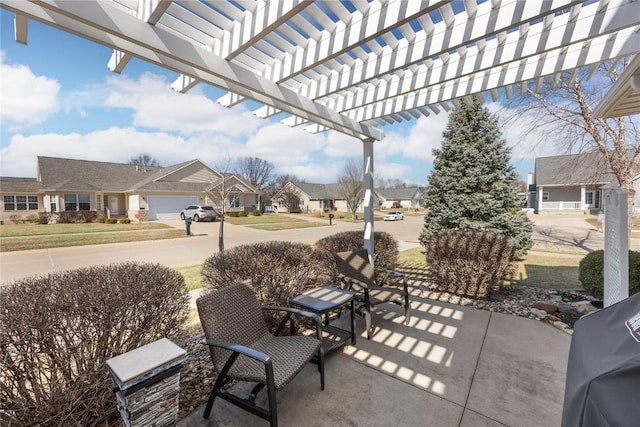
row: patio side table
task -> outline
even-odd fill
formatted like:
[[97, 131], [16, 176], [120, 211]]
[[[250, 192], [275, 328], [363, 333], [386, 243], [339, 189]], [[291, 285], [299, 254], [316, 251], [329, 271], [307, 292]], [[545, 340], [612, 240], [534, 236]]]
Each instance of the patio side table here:
[[[325, 317], [323, 332], [323, 344], [325, 348], [325, 353], [332, 351], [346, 344], [350, 336], [352, 345], [356, 345], [355, 322], [355, 309], [354, 302], [355, 292], [344, 290], [334, 286], [326, 285], [306, 291], [290, 300], [290, 304], [292, 307], [308, 311]], [[339, 309], [346, 304], [350, 304], [350, 331], [338, 327], [330, 324], [329, 315], [331, 312]]]

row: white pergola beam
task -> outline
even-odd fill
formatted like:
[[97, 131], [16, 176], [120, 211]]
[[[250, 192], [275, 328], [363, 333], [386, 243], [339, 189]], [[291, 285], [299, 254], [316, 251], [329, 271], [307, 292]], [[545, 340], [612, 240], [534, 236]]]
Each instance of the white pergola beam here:
[[[458, 79], [437, 84], [427, 88], [415, 91], [402, 108], [416, 108], [420, 106], [428, 105], [445, 100], [452, 100], [466, 95], [504, 87], [509, 97], [511, 93], [511, 85], [518, 84], [543, 76], [552, 75], [565, 71], [575, 70], [580, 67], [601, 62], [610, 58], [628, 55], [635, 53], [640, 42], [640, 33], [634, 28], [629, 28], [619, 32], [615, 38], [605, 34], [586, 47], [582, 43], [561, 55], [560, 49], [552, 53], [548, 53], [543, 61], [540, 55], [535, 55], [526, 59], [523, 63], [513, 62], [505, 67], [497, 68], [487, 75], [475, 79], [471, 76], [463, 76]], [[393, 97], [369, 105], [365, 105], [351, 110], [346, 113], [355, 120], [369, 120], [379, 117], [379, 114], [391, 114], [397, 112], [398, 105]]]
[[14, 20], [14, 37], [16, 42], [26, 45], [28, 40], [28, 19], [25, 15], [21, 14], [16, 14]]
[[185, 40], [157, 26], [151, 26], [103, 2], [71, 2], [50, 0], [34, 2], [27, 2], [16, 0], [7, 0], [2, 3], [2, 7], [17, 13], [21, 13], [42, 22], [100, 43], [132, 54], [148, 61], [199, 79], [270, 106], [274, 107], [360, 139], [371, 138], [378, 140], [383, 139], [383, 133], [375, 128], [363, 125], [318, 103], [303, 97], [294, 92], [225, 60], [203, 49], [198, 49]]
[[[410, 80], [398, 86], [409, 90], [399, 91], [397, 96], [439, 84], [456, 81], [463, 77], [468, 77], [474, 80], [485, 80], [485, 75], [500, 73], [501, 68], [515, 62], [519, 64], [525, 59], [535, 56], [543, 67], [546, 59], [540, 53], [553, 53], [557, 56], [561, 54], [559, 50], [582, 48], [584, 42], [595, 37], [602, 41], [604, 35], [630, 29], [630, 25], [637, 24], [633, 15], [635, 5], [627, 3], [628, 10], [623, 7], [598, 13], [594, 5], [590, 8], [585, 7], [580, 10], [585, 14], [580, 21], [580, 29], [576, 28], [577, 24], [567, 23], [568, 16], [555, 18], [553, 28], [545, 30], [540, 26], [531, 26], [527, 38], [521, 39], [516, 31], [508, 34], [508, 40], [503, 46], [496, 39], [488, 41], [481, 52], [476, 45], [468, 49], [464, 58], [456, 53], [448, 56], [446, 61], [437, 60], [427, 72], [423, 66]], [[625, 18], [613, 19], [613, 15], [620, 14], [620, 9], [627, 14]], [[386, 98], [378, 93], [371, 102], [378, 102]], [[353, 103], [346, 109], [356, 108], [360, 106]], [[544, 39], [546, 49], [540, 49]], [[565, 37], [565, 31], [570, 35]]]

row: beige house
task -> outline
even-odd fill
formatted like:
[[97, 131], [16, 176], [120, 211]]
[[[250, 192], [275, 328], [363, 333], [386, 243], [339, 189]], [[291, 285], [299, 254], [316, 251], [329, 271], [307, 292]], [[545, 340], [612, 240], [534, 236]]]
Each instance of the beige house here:
[[417, 208], [421, 206], [424, 196], [422, 191], [417, 187], [409, 187], [405, 188], [395, 188], [375, 190], [375, 194], [378, 200], [379, 207], [383, 209], [399, 208], [408, 209]]
[[[223, 194], [226, 211], [252, 211], [258, 204], [258, 191], [241, 177], [234, 174], [223, 174], [216, 172], [197, 159], [166, 167], [156, 167], [38, 156], [38, 178], [22, 178], [0, 177], [0, 191], [3, 202], [0, 208], [0, 219], [8, 220], [14, 217], [23, 218], [42, 212], [52, 212], [92, 210], [108, 216], [128, 217], [133, 220], [178, 219], [180, 210], [191, 204], [213, 205], [220, 210], [223, 202], [220, 198]], [[221, 191], [223, 182], [225, 191]]]
[[289, 182], [279, 191], [275, 194], [272, 198], [276, 212], [307, 212], [337, 210], [342, 211], [348, 210], [346, 200], [340, 193], [338, 184], [323, 184], [300, 182]]

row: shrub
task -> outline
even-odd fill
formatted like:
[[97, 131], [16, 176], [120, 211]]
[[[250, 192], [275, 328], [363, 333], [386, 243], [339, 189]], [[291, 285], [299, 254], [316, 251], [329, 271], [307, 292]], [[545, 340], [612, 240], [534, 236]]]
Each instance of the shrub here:
[[240, 211], [237, 216], [240, 217], [247, 217], [247, 213], [244, 211]]
[[84, 211], [63, 211], [58, 213], [58, 223], [88, 223], [96, 221], [98, 217], [97, 211], [86, 210]]
[[[337, 273], [337, 269], [334, 258], [334, 254], [345, 251], [359, 250], [364, 248], [364, 239], [362, 231], [348, 231], [337, 233], [318, 240], [315, 244], [333, 280], [335, 280]], [[386, 232], [374, 232], [374, 246], [376, 279], [380, 282], [386, 281], [386, 277], [382, 272], [386, 269], [395, 269], [398, 255], [397, 243], [391, 234]]]
[[130, 224], [131, 222], [132, 221], [128, 218], [123, 218], [119, 220], [119, 223], [122, 224]]
[[116, 218], [106, 218], [105, 221], [106, 224], [116, 224], [118, 223], [118, 219]]
[[[202, 283], [208, 290], [217, 289], [238, 281], [251, 280], [251, 284], [259, 300], [262, 305], [288, 306], [290, 298], [299, 294], [303, 291], [326, 283], [326, 276], [323, 276], [323, 265], [316, 253], [310, 245], [295, 242], [268, 241], [259, 243], [239, 246], [216, 253], [205, 260], [202, 270]], [[264, 315], [270, 321], [274, 321], [273, 313], [268, 312]]]
[[105, 224], [107, 219], [106, 217], [99, 217], [97, 221], [99, 223]]
[[51, 213], [45, 212], [40, 212], [38, 213], [39, 223], [42, 224], [48, 224], [50, 220], [51, 217]]
[[14, 224], [18, 224], [22, 223], [22, 220], [20, 215], [16, 214], [12, 214], [10, 217], [10, 222], [11, 220]]
[[35, 224], [40, 224], [40, 220], [39, 216], [34, 215], [32, 219], [30, 220]]
[[[598, 250], [588, 254], [580, 261], [579, 268], [579, 279], [583, 287], [588, 294], [600, 299], [604, 298], [604, 250]], [[629, 250], [629, 294], [630, 296], [636, 293], [640, 292], [640, 252]]]
[[116, 400], [111, 390], [114, 385], [105, 368], [106, 360], [163, 337], [172, 337], [179, 332], [186, 319], [189, 300], [182, 275], [177, 271], [155, 264], [129, 262], [53, 273], [47, 276], [29, 277], [0, 288], [0, 357], [0, 403], [2, 424], [15, 425], [46, 425], [50, 426], [97, 425], [116, 410]]
[[514, 268], [515, 247], [513, 238], [501, 233], [465, 229], [463, 230], [448, 230], [439, 232], [433, 235], [427, 247], [426, 257], [433, 279], [447, 291], [455, 294], [478, 298], [486, 297], [489, 292], [500, 287], [503, 281], [512, 275]]
[[261, 212], [259, 210], [255, 209], [252, 212], [252, 216], [261, 216]]
[[230, 217], [238, 217], [238, 212], [236, 211], [232, 211], [227, 213], [227, 215]]

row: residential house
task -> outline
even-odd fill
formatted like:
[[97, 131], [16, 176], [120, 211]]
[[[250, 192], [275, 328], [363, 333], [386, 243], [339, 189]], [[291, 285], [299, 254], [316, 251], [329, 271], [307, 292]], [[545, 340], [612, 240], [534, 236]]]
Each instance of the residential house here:
[[378, 200], [379, 205], [381, 209], [399, 208], [403, 208], [407, 209], [420, 207], [422, 205], [424, 196], [422, 191], [417, 187], [407, 187], [405, 188], [396, 188], [375, 190], [375, 194]]
[[[594, 213], [604, 209], [604, 190], [607, 185], [618, 183], [603, 155], [598, 152], [588, 153], [537, 158], [535, 162], [535, 174], [529, 177], [530, 194], [528, 207], [536, 209], [538, 213], [565, 211], [587, 211]], [[640, 169], [637, 176], [633, 179], [636, 192], [635, 210], [640, 209], [638, 194], [640, 190]]]
[[75, 210], [95, 210], [107, 216], [128, 217], [133, 220], [178, 219], [180, 210], [191, 204], [206, 204], [221, 207], [220, 190], [224, 181], [226, 210], [253, 210], [258, 203], [258, 191], [236, 174], [222, 174], [214, 171], [197, 159], [166, 167], [158, 167], [38, 156], [38, 176], [33, 178], [0, 177], [0, 191], [3, 203], [0, 207], [0, 219], [6, 220], [15, 215], [23, 216], [41, 211], [52, 212]]
[[[338, 184], [323, 184], [300, 182], [289, 182], [279, 191], [275, 194], [272, 198], [276, 212], [307, 212], [337, 210], [343, 211], [347, 211], [347, 203], [345, 198], [341, 195]], [[288, 206], [295, 202], [297, 202], [297, 206]]]

